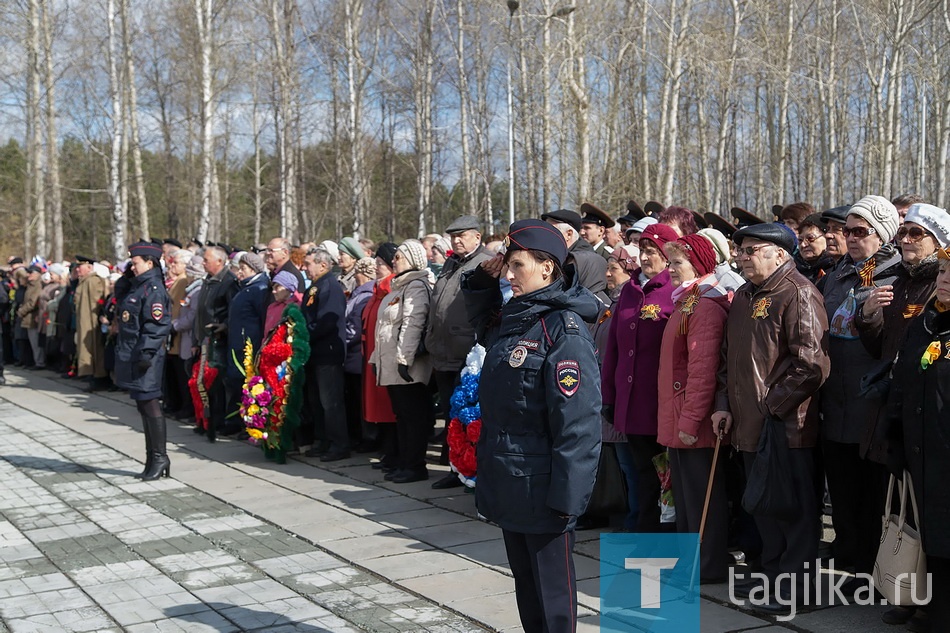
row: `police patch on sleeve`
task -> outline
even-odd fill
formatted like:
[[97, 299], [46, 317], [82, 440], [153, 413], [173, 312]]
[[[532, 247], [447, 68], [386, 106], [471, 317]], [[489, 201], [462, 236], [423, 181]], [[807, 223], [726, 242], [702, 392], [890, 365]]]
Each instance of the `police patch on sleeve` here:
[[581, 378], [580, 370], [578, 362], [573, 360], [564, 360], [558, 362], [556, 366], [556, 379], [558, 387], [565, 396], [570, 397], [576, 393], [579, 387]]
[[154, 320], [159, 321], [163, 317], [164, 313], [164, 309], [162, 303], [153, 303], [151, 306], [151, 315]]

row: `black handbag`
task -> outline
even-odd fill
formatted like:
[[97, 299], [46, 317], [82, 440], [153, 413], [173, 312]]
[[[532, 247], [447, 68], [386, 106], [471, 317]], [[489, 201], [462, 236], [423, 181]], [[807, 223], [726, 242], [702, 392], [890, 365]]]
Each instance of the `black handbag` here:
[[608, 516], [616, 514], [626, 514], [628, 510], [626, 481], [617, 458], [615, 447], [609, 443], [602, 443], [596, 481], [585, 515]]
[[801, 511], [790, 466], [790, 457], [784, 422], [769, 414], [764, 421], [755, 457], [742, 499], [742, 506], [749, 514], [769, 517], [780, 520], [794, 520]]

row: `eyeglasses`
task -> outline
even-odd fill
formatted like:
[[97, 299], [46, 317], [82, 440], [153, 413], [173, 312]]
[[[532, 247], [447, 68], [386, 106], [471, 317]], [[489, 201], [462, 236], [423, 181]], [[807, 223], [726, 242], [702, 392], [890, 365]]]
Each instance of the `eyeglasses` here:
[[909, 238], [909, 241], [914, 242], [920, 242], [924, 237], [930, 235], [927, 231], [919, 227], [907, 227], [903, 226], [896, 232], [896, 240], [901, 241], [905, 238]]
[[761, 244], [761, 245], [745, 247], [736, 247], [736, 254], [741, 255], [743, 254], [750, 257], [756, 253], [761, 249], [772, 245], [770, 244]]
[[801, 244], [810, 244], [814, 242], [823, 237], [823, 235], [819, 233], [808, 236], [803, 235], [799, 237]]
[[863, 239], [877, 232], [873, 227], [843, 227], [842, 232], [845, 237], [853, 236], [859, 239]]

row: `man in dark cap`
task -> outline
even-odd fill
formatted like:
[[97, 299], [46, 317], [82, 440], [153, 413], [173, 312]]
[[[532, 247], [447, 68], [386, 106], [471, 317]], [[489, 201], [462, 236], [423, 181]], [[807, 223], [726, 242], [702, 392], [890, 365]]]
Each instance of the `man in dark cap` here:
[[[446, 259], [433, 289], [429, 306], [429, 315], [425, 336], [425, 347], [432, 360], [435, 378], [439, 394], [441, 412], [436, 416], [445, 420], [447, 429], [449, 420], [449, 400], [460, 378], [460, 371], [464, 365], [466, 356], [475, 344], [475, 333], [468, 320], [460, 285], [462, 274], [477, 267], [481, 262], [491, 258], [492, 254], [481, 243], [480, 225], [476, 216], [466, 215], [457, 218], [444, 230], [450, 237], [453, 254]], [[463, 482], [451, 471], [447, 476], [433, 483], [431, 487], [438, 489], [461, 486]], [[448, 447], [445, 443], [442, 453], [443, 462], [448, 463]]]
[[645, 204], [643, 209], [646, 216], [653, 217], [659, 219], [660, 214], [662, 214], [666, 209], [666, 207], [660, 203], [656, 201], [651, 200]]
[[[812, 398], [829, 375], [828, 322], [821, 295], [811, 283], [797, 271], [792, 255], [798, 243], [795, 234], [782, 223], [761, 223], [738, 230], [733, 238], [738, 247], [737, 261], [747, 282], [736, 291], [727, 319], [724, 345], [726, 362], [721, 365], [715, 414], [711, 415], [714, 431], [732, 432], [732, 443], [741, 455], [750, 487], [764, 484], [753, 471], [759, 440], [765, 426], [785, 435], [789, 449], [788, 463], [798, 510], [783, 519], [752, 511], [763, 542], [761, 558], [769, 602], [759, 608], [770, 613], [788, 612], [792, 603], [810, 594], [805, 565], [816, 561], [818, 541], [815, 527], [818, 519], [814, 484], [814, 453], [820, 425]], [[752, 590], [761, 591], [758, 581], [749, 581], [732, 587], [736, 595], [747, 597]], [[794, 586], [776, 581], [780, 574], [792, 574]]]
[[731, 214], [735, 220], [738, 228], [742, 228], [751, 225], [764, 223], [765, 221], [740, 207], [733, 207], [731, 210]]
[[580, 233], [582, 239], [586, 240], [591, 246], [595, 253], [607, 259], [613, 250], [605, 241], [606, 231], [614, 226], [615, 222], [603, 211], [591, 203], [583, 203], [581, 207], [582, 217]]
[[639, 220], [646, 216], [645, 215], [641, 207], [633, 199], [627, 202], [626, 210], [626, 214], [617, 219], [617, 223], [620, 227], [618, 232], [622, 235]]
[[843, 205], [826, 210], [820, 214], [820, 219], [825, 223], [824, 230], [824, 235], [826, 242], [826, 253], [837, 262], [847, 253], [847, 248], [846, 239], [843, 232], [851, 205]]
[[721, 216], [718, 213], [707, 212], [702, 215], [708, 226], [721, 232], [727, 238], [731, 239], [737, 228], [737, 227]]
[[574, 210], [561, 209], [542, 214], [541, 219], [558, 228], [562, 234], [568, 246], [569, 252], [568, 262], [575, 265], [580, 284], [589, 290], [606, 306], [610, 303], [606, 293], [606, 275], [607, 263], [605, 259], [595, 253], [587, 241], [580, 239], [580, 232], [582, 224], [581, 217]]

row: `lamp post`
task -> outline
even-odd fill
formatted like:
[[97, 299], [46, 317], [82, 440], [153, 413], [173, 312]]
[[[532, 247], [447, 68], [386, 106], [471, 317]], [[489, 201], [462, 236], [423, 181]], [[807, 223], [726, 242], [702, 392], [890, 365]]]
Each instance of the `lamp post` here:
[[[507, 5], [509, 12], [508, 37], [509, 53], [507, 63], [507, 104], [508, 126], [508, 164], [509, 186], [509, 224], [514, 223], [515, 219], [515, 182], [514, 159], [514, 129], [513, 96], [511, 61], [512, 44], [511, 39], [511, 30], [513, 17], [520, 7], [520, 2], [516, 0], [507, 0]], [[574, 12], [576, 8], [574, 5], [566, 5], [557, 9], [549, 15], [543, 16], [531, 16], [545, 19], [564, 18]]]
[[509, 225], [515, 223], [515, 183], [514, 160], [514, 134], [513, 111], [513, 94], [511, 60], [511, 29], [513, 17], [520, 6], [519, 0], [508, 0], [507, 5], [509, 12], [508, 35], [509, 53], [507, 61], [507, 106], [508, 128], [508, 164], [509, 186]]

